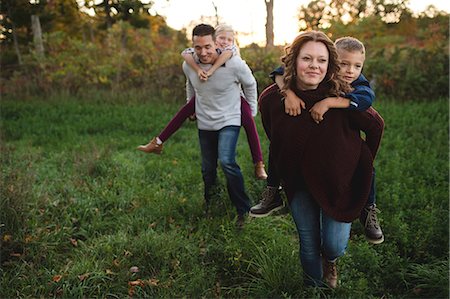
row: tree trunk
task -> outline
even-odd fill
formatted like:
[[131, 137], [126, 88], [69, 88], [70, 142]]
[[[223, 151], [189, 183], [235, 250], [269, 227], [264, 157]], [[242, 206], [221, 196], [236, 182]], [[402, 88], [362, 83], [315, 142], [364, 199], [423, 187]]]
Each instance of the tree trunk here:
[[21, 65], [23, 64], [22, 59], [19, 47], [17, 35], [16, 28], [13, 22], [12, 25], [12, 31], [14, 47], [18, 60], [18, 64]]
[[274, 0], [265, 0], [267, 16], [266, 19], [266, 47], [267, 49], [275, 47], [274, 46], [274, 35], [273, 14], [273, 8]]
[[105, 11], [106, 17], [106, 28], [108, 29], [112, 27], [112, 21], [111, 12], [111, 8], [108, 0], [104, 0]]
[[[18, 60], [18, 64], [21, 65], [23, 64], [19, 46], [18, 41], [17, 33], [14, 21], [12, 19], [10, 20], [12, 27], [13, 43], [15, 52]], [[11, 17], [12, 16], [11, 9], [12, 8], [8, 7], [8, 15]]]
[[42, 32], [40, 23], [39, 18], [40, 17], [36, 15], [32, 15], [31, 18], [33, 36], [34, 44], [36, 52], [39, 57], [43, 57], [44, 55], [44, 49], [42, 37]]
[[216, 24], [216, 28], [219, 24], [219, 20], [218, 9], [213, 0], [212, 3], [212, 4], [214, 8], [215, 12]]

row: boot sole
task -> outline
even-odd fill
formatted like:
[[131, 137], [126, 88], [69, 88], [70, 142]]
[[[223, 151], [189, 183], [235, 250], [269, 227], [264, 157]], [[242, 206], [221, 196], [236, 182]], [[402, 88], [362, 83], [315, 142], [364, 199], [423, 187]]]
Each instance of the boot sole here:
[[250, 211], [248, 215], [255, 218], [261, 218], [266, 217], [277, 211], [278, 211], [285, 207], [284, 205], [281, 206], [279, 206], [273, 209], [266, 213], [262, 214], [253, 214], [250, 209]]
[[368, 238], [366, 235], [365, 237], [366, 239], [369, 243], [374, 244], [380, 244], [384, 242], [384, 236], [383, 236], [379, 239], [374, 239]]

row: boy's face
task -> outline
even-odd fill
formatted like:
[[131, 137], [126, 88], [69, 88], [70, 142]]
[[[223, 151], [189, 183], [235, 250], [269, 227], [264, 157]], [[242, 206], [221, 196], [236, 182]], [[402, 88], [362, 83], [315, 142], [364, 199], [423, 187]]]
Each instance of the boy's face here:
[[220, 32], [216, 37], [216, 44], [218, 48], [223, 49], [230, 47], [234, 44], [234, 35], [232, 32], [222, 31], [224, 32]]
[[340, 61], [340, 68], [339, 75], [341, 79], [350, 84], [358, 78], [362, 71], [365, 59], [365, 55], [357, 51], [351, 51], [353, 52], [341, 49], [337, 50]]

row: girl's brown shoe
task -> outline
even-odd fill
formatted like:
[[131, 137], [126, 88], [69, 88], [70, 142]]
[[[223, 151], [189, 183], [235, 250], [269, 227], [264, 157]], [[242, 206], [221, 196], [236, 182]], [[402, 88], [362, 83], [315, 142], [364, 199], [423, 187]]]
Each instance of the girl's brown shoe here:
[[267, 178], [267, 174], [264, 167], [266, 167], [265, 166], [262, 161], [260, 161], [255, 164], [255, 177], [260, 180], [266, 180]]
[[145, 145], [141, 145], [137, 147], [137, 149], [144, 152], [149, 153], [161, 154], [161, 153], [163, 149], [163, 144], [157, 144], [156, 137], [149, 142], [149, 143]]

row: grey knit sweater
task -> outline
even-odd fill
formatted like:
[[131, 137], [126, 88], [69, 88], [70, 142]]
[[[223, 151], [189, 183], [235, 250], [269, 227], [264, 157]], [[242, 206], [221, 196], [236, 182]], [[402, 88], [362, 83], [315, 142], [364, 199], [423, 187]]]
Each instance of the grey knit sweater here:
[[[187, 78], [186, 89], [188, 99], [195, 95], [195, 108], [197, 119], [198, 128], [202, 130], [216, 131], [230, 125], [241, 126], [241, 102], [240, 95], [241, 85], [246, 99], [251, 108], [253, 117], [257, 112], [257, 86], [256, 81], [248, 65], [239, 56], [233, 56], [222, 67], [218, 68], [210, 78], [206, 82], [200, 81], [196, 72], [184, 62], [183, 65], [183, 70]], [[209, 65], [200, 64], [201, 68], [208, 69]]]

